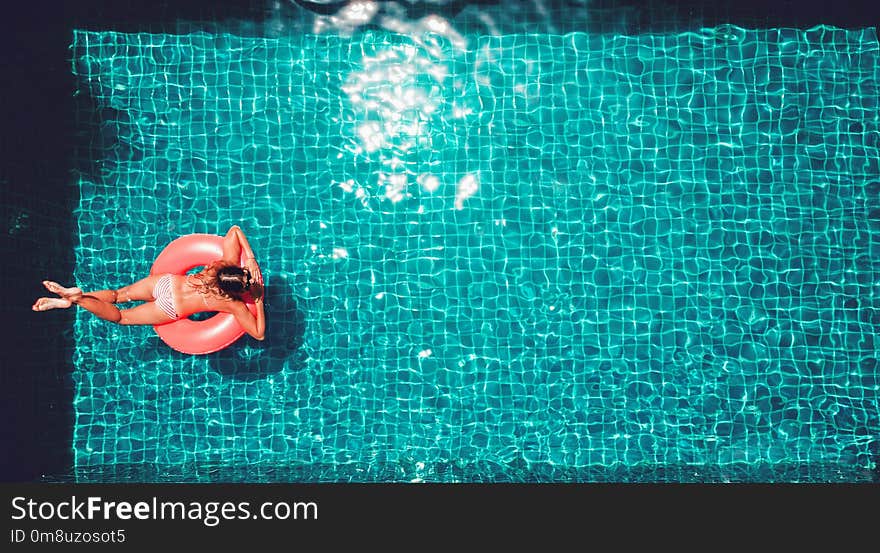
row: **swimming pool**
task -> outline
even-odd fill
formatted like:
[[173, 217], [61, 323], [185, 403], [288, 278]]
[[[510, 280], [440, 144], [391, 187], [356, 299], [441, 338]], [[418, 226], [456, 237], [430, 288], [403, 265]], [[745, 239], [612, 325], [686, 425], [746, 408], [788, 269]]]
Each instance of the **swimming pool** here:
[[554, 34], [462, 35], [441, 26], [417, 35], [371, 30], [350, 37], [306, 34], [274, 39], [203, 33], [159, 34], [76, 31], [71, 48], [79, 95], [92, 118], [94, 172], [81, 177], [75, 281], [84, 288], [117, 287], [144, 276], [161, 249], [178, 235], [242, 226], [259, 256], [269, 286], [267, 342], [243, 340], [221, 353], [193, 358], [168, 349], [149, 328], [116, 327], [78, 312], [76, 321], [74, 457], [79, 480], [514, 481], [860, 481], [872, 479], [880, 449], [877, 346], [880, 209], [878, 89], [880, 51], [875, 30], [710, 28], [694, 32], [634, 35]]

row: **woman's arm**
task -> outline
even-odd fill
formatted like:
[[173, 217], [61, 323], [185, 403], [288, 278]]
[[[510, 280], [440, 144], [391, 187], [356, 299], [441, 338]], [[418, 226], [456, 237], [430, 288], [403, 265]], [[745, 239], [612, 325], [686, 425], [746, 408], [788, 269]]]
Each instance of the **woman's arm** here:
[[242, 302], [233, 302], [233, 306], [231, 310], [236, 320], [249, 335], [258, 340], [262, 341], [265, 337], [265, 316], [262, 298], [255, 300], [257, 314], [254, 316]]
[[225, 236], [223, 243], [223, 260], [230, 263], [238, 264], [243, 255], [247, 261], [249, 259], [254, 260], [255, 256], [251, 247], [241, 228], [237, 225], [232, 225]]
[[261, 297], [255, 300], [255, 306], [257, 311], [256, 320], [256, 329], [258, 336], [255, 336], [255, 338], [261, 341], [265, 339], [265, 316], [263, 298]]
[[228, 231], [224, 237], [222, 246], [223, 252], [222, 260], [227, 263], [238, 265], [242, 252], [241, 242], [240, 241], [237, 233], [240, 233], [240, 229], [237, 225], [233, 225]]
[[262, 284], [262, 275], [259, 266], [256, 262], [255, 256], [249, 243], [242, 230], [238, 226], [234, 226], [235, 232], [240, 244], [241, 250], [245, 258], [245, 262], [244, 266], [250, 270], [252, 277]]
[[242, 253], [248, 258], [253, 258], [255, 257], [252, 249], [248, 241], [240, 227], [234, 224], [230, 230], [234, 233], [239, 242]]
[[263, 283], [261, 271], [257, 263], [252, 249], [242, 230], [237, 225], [233, 225], [224, 237], [223, 246], [223, 261], [231, 264], [238, 265], [242, 256], [244, 257], [244, 262], [243, 266], [249, 270], [253, 278], [262, 284]]

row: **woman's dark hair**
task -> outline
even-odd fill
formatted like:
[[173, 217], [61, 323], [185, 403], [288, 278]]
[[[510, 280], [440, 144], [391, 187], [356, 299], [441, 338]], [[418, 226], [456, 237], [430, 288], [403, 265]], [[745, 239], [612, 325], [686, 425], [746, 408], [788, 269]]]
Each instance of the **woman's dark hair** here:
[[253, 279], [249, 270], [235, 265], [220, 265], [215, 267], [216, 271], [215, 276], [215, 281], [217, 289], [225, 296], [236, 300], [243, 301], [246, 293], [255, 299], [263, 296], [263, 287], [260, 283]]

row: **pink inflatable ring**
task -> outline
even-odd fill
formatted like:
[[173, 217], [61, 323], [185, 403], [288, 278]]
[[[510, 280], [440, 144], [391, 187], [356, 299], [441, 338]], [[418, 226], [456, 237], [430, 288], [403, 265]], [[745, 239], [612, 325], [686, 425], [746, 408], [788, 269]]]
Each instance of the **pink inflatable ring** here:
[[[244, 335], [245, 331], [231, 313], [218, 313], [207, 320], [195, 321], [185, 318], [160, 325], [155, 325], [154, 329], [162, 340], [169, 346], [182, 353], [198, 355], [212, 353], [227, 347]], [[151, 275], [168, 273], [184, 275], [193, 268], [207, 265], [223, 257], [223, 237], [209, 234], [191, 234], [174, 239], [157, 257], [150, 270]], [[256, 307], [249, 297], [246, 306], [256, 316]], [[238, 264], [244, 266], [245, 259], [243, 254]]]

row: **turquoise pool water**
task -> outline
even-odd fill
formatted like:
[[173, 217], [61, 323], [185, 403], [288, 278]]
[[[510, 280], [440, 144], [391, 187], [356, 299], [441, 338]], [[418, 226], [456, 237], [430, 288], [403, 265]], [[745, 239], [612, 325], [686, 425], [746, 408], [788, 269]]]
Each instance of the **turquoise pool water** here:
[[350, 37], [305, 35], [282, 39], [76, 31], [71, 48], [95, 170], [81, 174], [76, 282], [84, 288], [118, 287], [143, 277], [162, 248], [179, 235], [243, 227], [259, 257], [269, 286], [267, 341], [244, 340], [210, 356], [184, 356], [165, 346], [150, 328], [117, 327], [80, 312], [76, 319], [74, 467], [83, 480], [125, 476], [147, 480], [286, 479], [309, 481], [864, 480], [875, 470], [880, 447], [877, 325], [880, 321], [880, 118], [880, 50], [875, 29], [848, 31], [834, 28], [750, 30], [724, 27], [670, 35], [546, 35], [462, 36], [444, 30], [412, 36], [372, 30]]

